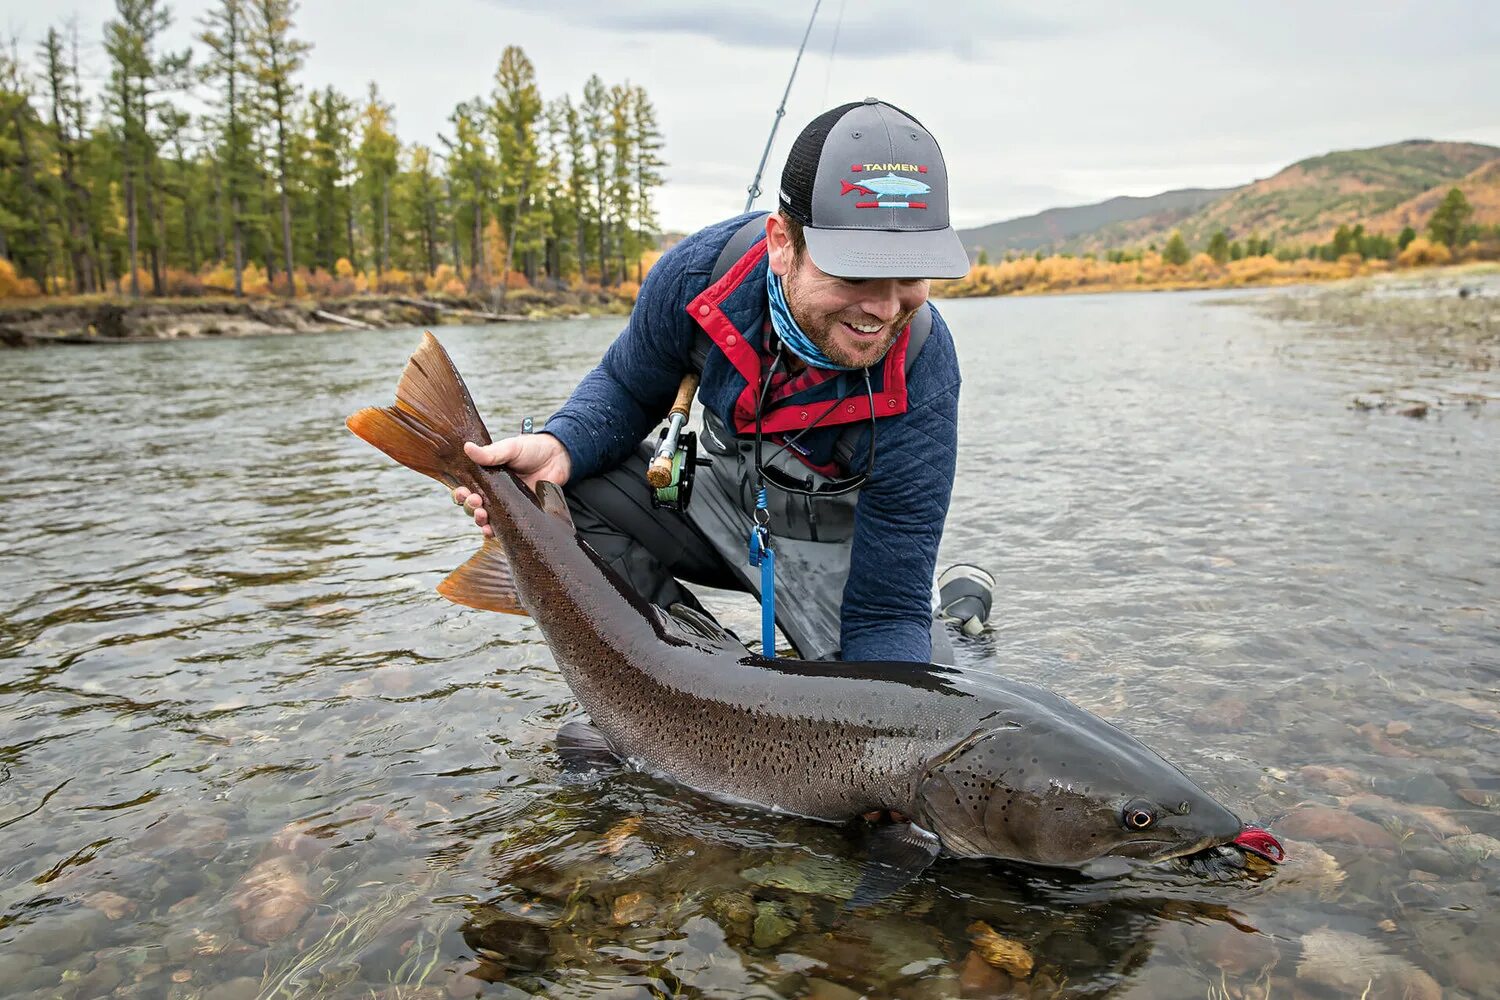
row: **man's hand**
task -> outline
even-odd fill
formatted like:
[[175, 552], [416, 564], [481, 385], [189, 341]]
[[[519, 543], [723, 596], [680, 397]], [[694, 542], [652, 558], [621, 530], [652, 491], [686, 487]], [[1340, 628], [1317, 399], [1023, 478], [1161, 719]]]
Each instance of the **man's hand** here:
[[[465, 453], [475, 463], [485, 466], [505, 466], [534, 490], [540, 481], [549, 481], [562, 487], [567, 481], [571, 471], [571, 457], [559, 439], [544, 432], [509, 437], [487, 446], [480, 446], [472, 442], [465, 443]], [[462, 486], [453, 491], [454, 502], [466, 508], [487, 538], [493, 535], [482, 498]]]

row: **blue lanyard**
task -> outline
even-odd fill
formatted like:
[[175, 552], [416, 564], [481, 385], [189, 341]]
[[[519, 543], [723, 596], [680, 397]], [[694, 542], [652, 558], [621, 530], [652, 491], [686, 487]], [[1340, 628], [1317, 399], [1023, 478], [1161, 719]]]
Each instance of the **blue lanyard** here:
[[764, 658], [776, 658], [775, 642], [774, 552], [770, 545], [768, 500], [766, 487], [762, 485], [758, 488], [755, 513], [755, 524], [750, 531], [748, 550], [750, 566], [761, 568], [762, 645]]

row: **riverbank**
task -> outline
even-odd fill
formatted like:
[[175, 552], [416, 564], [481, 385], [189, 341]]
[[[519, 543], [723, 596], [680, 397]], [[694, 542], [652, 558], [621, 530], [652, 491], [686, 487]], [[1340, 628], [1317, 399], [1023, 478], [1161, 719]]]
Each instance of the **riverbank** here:
[[325, 299], [223, 298], [171, 298], [135, 300], [111, 297], [83, 297], [55, 300], [32, 299], [0, 305], [0, 346], [20, 347], [47, 344], [125, 343], [162, 340], [275, 335], [339, 330], [471, 324], [628, 314], [632, 299], [603, 289], [550, 291], [527, 289], [512, 292], [499, 312], [487, 296], [459, 297], [372, 295]]
[[1355, 358], [1405, 359], [1406, 370], [1403, 378], [1390, 378], [1390, 364], [1382, 365], [1382, 381], [1350, 397], [1351, 409], [1392, 413], [1421, 419], [1454, 407], [1475, 410], [1500, 400], [1482, 373], [1500, 370], [1500, 264], [1484, 263], [1428, 270], [1398, 272], [1242, 297], [1216, 299], [1213, 304], [1247, 306], [1272, 320], [1313, 326], [1342, 342]]

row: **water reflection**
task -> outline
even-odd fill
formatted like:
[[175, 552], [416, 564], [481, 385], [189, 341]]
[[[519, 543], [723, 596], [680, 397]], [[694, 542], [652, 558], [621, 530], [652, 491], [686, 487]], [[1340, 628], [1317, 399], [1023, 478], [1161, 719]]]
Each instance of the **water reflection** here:
[[[1241, 814], [1274, 825], [1293, 857], [1272, 875], [1155, 869], [1104, 882], [1003, 865], [942, 861], [890, 903], [865, 914], [843, 908], [860, 849], [850, 832], [719, 805], [636, 774], [578, 785], [560, 772], [550, 741], [573, 706], [532, 623], [446, 606], [431, 587], [471, 552], [475, 539], [431, 486], [381, 460], [342, 431], [342, 416], [388, 392], [417, 337], [415, 331], [9, 353], [0, 384], [23, 430], [0, 441], [0, 835], [0, 991], [9, 996], [691, 996], [1496, 996], [1500, 835], [1498, 563], [1500, 440], [1492, 409], [1439, 406], [1424, 421], [1346, 407], [1372, 386], [1447, 377], [1496, 395], [1492, 371], [1454, 368], [1420, 348], [1271, 321], [1244, 307], [1205, 308], [1209, 294], [948, 302], [965, 370], [960, 476], [945, 550], [998, 572], [997, 630], [968, 661], [1055, 689], [1153, 744]], [[444, 339], [495, 429], [546, 413], [615, 333], [615, 320], [446, 330]], [[728, 623], [754, 631], [748, 607], [730, 601]]]

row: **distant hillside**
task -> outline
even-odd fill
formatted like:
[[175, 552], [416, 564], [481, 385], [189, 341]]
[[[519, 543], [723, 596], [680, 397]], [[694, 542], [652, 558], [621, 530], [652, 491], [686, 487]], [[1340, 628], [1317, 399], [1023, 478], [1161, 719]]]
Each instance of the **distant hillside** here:
[[1149, 197], [1119, 196], [1100, 203], [1082, 206], [1049, 209], [1040, 213], [960, 232], [960, 238], [974, 257], [982, 247], [991, 258], [998, 259], [1008, 251], [1029, 251], [1059, 247], [1071, 240], [1119, 223], [1149, 219], [1151, 228], [1172, 224], [1188, 216], [1233, 189], [1195, 189], [1171, 191]]
[[[1174, 229], [1180, 229], [1191, 246], [1201, 247], [1222, 227], [1232, 240], [1255, 234], [1282, 243], [1325, 243], [1340, 224], [1367, 224], [1442, 188], [1437, 197], [1500, 156], [1500, 148], [1483, 144], [1411, 140], [1370, 149], [1338, 151], [1300, 161], [1265, 179], [1221, 193], [1194, 208], [1159, 217], [1151, 212], [1105, 219], [1091, 229], [1082, 228], [1030, 246], [994, 247], [973, 236], [1011, 226], [1032, 229], [1047, 213], [960, 233], [968, 247], [985, 246], [993, 257], [1002, 256], [1007, 248], [1079, 253], [1164, 243]], [[1149, 201], [1153, 199], [1114, 199], [1097, 205], [1057, 211], [1106, 215], [1105, 207], [1123, 201]], [[1491, 182], [1481, 181], [1475, 185], [1483, 193]], [[1188, 192], [1170, 192], [1159, 199]]]
[[1455, 182], [1444, 182], [1382, 214], [1365, 221], [1367, 231], [1394, 235], [1407, 225], [1420, 232], [1434, 210], [1451, 188], [1458, 187], [1464, 194], [1474, 212], [1471, 222], [1477, 225], [1500, 225], [1500, 159], [1495, 159]]

